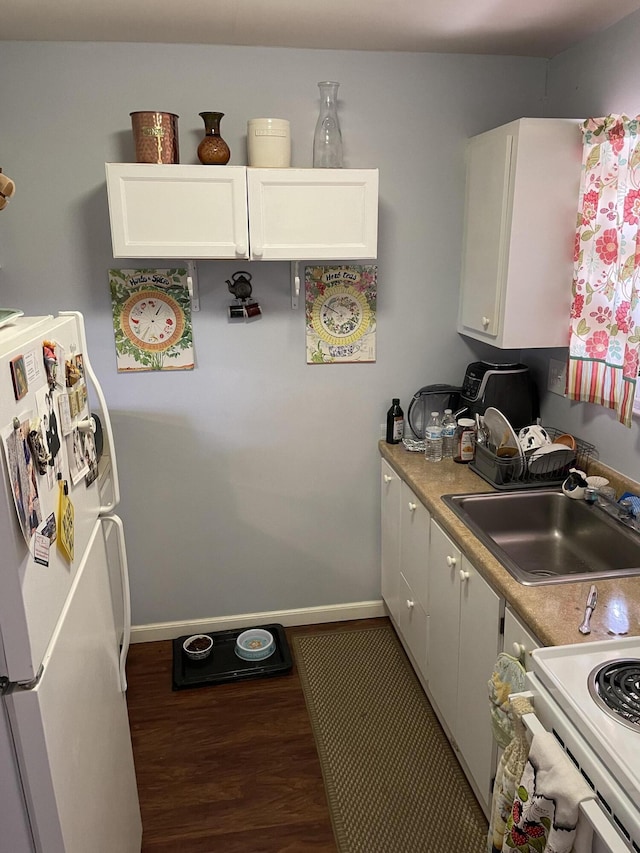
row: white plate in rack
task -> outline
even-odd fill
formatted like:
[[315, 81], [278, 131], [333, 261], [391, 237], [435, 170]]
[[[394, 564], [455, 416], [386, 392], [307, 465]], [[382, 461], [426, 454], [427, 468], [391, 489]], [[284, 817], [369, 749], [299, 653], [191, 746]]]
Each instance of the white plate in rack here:
[[534, 475], [547, 474], [562, 470], [566, 466], [575, 461], [576, 455], [576, 451], [562, 444], [551, 443], [543, 446], [535, 450], [528, 459], [529, 472]]
[[517, 455], [511, 458], [504, 457], [505, 463], [510, 462], [513, 466], [513, 475], [518, 476], [524, 471], [525, 467], [524, 453], [512, 426], [504, 414], [494, 407], [488, 407], [485, 412], [484, 417], [484, 424], [489, 433], [489, 442], [496, 447], [496, 451], [501, 446], [514, 447], [517, 451]]

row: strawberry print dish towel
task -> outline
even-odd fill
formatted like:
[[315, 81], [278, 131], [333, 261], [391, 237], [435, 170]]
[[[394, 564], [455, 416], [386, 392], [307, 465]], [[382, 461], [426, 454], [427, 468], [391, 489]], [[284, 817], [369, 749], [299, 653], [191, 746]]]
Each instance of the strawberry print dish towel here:
[[533, 736], [528, 759], [520, 783], [517, 788], [502, 847], [502, 853], [567, 853], [591, 850], [592, 830], [586, 819], [580, 820], [580, 803], [594, 797], [594, 793], [582, 778], [551, 733], [544, 732]]

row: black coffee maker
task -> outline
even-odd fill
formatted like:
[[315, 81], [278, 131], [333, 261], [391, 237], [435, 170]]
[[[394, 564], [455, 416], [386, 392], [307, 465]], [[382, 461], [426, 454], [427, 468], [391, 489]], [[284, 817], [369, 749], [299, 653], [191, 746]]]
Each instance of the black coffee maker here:
[[488, 407], [493, 407], [499, 410], [507, 419], [516, 432], [523, 427], [534, 423], [539, 415], [539, 401], [537, 388], [526, 365], [519, 363], [507, 363], [503, 364], [480, 361], [467, 365], [463, 383], [459, 398], [459, 407], [466, 406], [470, 418], [476, 414], [483, 415]]

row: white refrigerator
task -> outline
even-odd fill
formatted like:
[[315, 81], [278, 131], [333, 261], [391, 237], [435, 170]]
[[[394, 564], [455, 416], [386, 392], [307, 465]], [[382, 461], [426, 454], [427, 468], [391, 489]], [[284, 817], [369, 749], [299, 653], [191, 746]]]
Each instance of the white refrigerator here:
[[0, 503], [0, 853], [139, 853], [142, 831], [126, 702], [125, 664], [130, 632], [129, 588], [122, 522], [113, 512], [120, 496], [109, 414], [90, 364], [81, 314], [67, 311], [55, 317], [0, 319], [0, 432], [2, 436]]

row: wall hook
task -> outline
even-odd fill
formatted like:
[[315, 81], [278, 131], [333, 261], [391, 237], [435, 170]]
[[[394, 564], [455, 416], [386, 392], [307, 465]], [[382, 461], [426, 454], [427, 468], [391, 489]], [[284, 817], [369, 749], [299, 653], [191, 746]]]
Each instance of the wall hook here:
[[300, 284], [299, 261], [291, 261], [291, 305], [292, 309], [297, 309], [299, 304]]
[[197, 267], [195, 261], [192, 260], [187, 262], [187, 286], [191, 301], [191, 307], [193, 312], [200, 312], [199, 287]]

